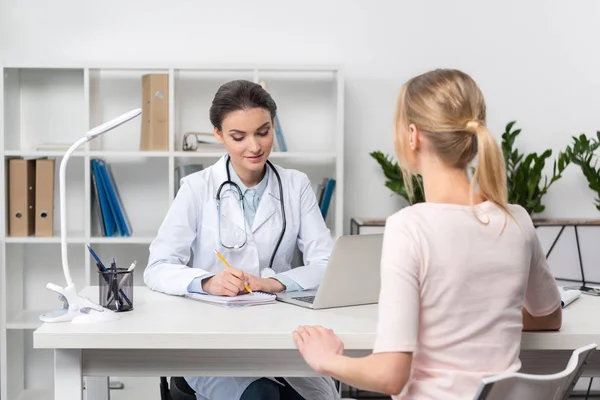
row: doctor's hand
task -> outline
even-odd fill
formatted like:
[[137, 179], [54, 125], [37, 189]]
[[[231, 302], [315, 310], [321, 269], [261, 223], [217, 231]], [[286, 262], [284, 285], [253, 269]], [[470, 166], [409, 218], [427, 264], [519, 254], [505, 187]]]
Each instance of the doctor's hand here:
[[228, 296], [235, 296], [245, 291], [245, 283], [248, 282], [248, 276], [245, 272], [233, 267], [227, 267], [218, 274], [202, 281], [202, 289], [206, 292], [213, 295]]
[[308, 365], [319, 374], [327, 374], [328, 366], [333, 359], [340, 355], [343, 355], [344, 347], [343, 343], [335, 334], [333, 330], [324, 328], [320, 326], [300, 326], [293, 333], [293, 337], [300, 352]]
[[286, 288], [281, 282], [275, 279], [271, 278], [263, 278], [248, 274], [248, 282], [251, 290], [269, 293], [279, 293], [285, 290]]

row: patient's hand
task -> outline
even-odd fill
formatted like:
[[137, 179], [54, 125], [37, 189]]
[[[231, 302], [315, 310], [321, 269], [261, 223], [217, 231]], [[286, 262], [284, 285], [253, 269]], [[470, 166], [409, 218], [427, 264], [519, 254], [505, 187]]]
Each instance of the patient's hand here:
[[343, 355], [344, 347], [343, 343], [332, 330], [319, 326], [300, 326], [293, 333], [293, 337], [301, 354], [309, 366], [319, 374], [327, 374], [327, 365], [332, 358], [336, 356]]
[[248, 274], [248, 281], [251, 291], [260, 291], [270, 293], [278, 293], [284, 291], [286, 287], [282, 283], [275, 279], [271, 278], [262, 278]]

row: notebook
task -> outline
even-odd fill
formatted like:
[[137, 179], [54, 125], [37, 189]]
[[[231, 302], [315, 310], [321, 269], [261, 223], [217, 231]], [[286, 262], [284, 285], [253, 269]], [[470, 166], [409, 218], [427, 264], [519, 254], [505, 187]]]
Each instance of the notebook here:
[[206, 294], [187, 293], [185, 296], [194, 300], [226, 307], [239, 307], [259, 305], [273, 303], [276, 301], [276, 295], [262, 292], [254, 292], [251, 294], [244, 294], [236, 296], [217, 296]]
[[581, 290], [566, 290], [562, 287], [559, 287], [559, 291], [561, 296], [561, 304], [562, 308], [564, 308], [579, 298], [581, 294]]

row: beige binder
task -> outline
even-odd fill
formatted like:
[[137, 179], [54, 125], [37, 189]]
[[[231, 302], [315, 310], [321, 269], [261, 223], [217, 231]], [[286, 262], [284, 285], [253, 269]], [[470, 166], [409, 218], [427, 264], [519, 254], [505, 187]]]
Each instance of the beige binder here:
[[55, 176], [55, 159], [37, 159], [35, 169], [36, 180], [35, 181], [35, 236], [54, 236], [54, 198]]
[[169, 146], [168, 134], [169, 130], [169, 78], [168, 74], [148, 74], [142, 76], [142, 116], [141, 131], [140, 150], [159, 151], [169, 151]]
[[35, 218], [34, 206], [35, 200], [35, 160], [14, 159], [10, 159], [8, 164], [9, 172], [9, 180], [8, 184], [9, 198], [9, 236], [28, 236], [34, 234]]

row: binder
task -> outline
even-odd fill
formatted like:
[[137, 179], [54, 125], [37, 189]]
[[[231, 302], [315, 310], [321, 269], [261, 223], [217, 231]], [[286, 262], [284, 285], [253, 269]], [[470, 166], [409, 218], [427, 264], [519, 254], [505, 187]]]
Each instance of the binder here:
[[179, 166], [175, 168], [175, 195], [176, 195], [181, 185], [181, 179], [186, 176], [193, 173], [203, 170], [203, 164], [184, 164]]
[[112, 172], [103, 160], [98, 160], [98, 166], [105, 184], [105, 188], [107, 191], [107, 195], [117, 226], [120, 236], [130, 236], [130, 224], [125, 212]]
[[115, 220], [113, 217], [106, 192], [104, 188], [104, 184], [102, 176], [99, 170], [99, 165], [96, 159], [91, 160], [93, 171], [98, 189], [98, 196], [102, 215], [102, 219], [104, 226], [105, 235], [110, 237], [114, 235], [116, 229], [117, 229]]
[[97, 221], [101, 229], [101, 236], [107, 236], [101, 209], [99, 189], [99, 183], [97, 180], [95, 171], [94, 166], [94, 161], [92, 160], [90, 171], [92, 186], [93, 189], [92, 194], [92, 207], [95, 211], [97, 217]]
[[9, 159], [9, 236], [29, 236], [34, 233], [35, 221], [35, 160], [15, 159]]
[[96, 160], [97, 168], [108, 205], [110, 211], [117, 230], [119, 236], [124, 236], [124, 223], [120, 217], [118, 208], [116, 202], [116, 198], [110, 181], [106, 172], [105, 167], [104, 161], [100, 160]]
[[148, 74], [142, 76], [142, 116], [141, 131], [140, 150], [153, 151], [169, 151], [169, 146], [168, 134], [169, 126], [169, 113], [168, 109], [169, 101], [169, 78], [168, 74]]
[[323, 218], [326, 219], [327, 214], [335, 186], [337, 180], [330, 178], [327, 182], [326, 186], [325, 186], [323, 198], [320, 207]]
[[54, 199], [55, 177], [55, 159], [37, 159], [35, 162], [35, 236], [54, 236]]
[[279, 149], [279, 151], [283, 152], [287, 152], [287, 146], [284, 137], [280, 121], [278, 115], [275, 116], [274, 125], [274, 129]]
[[126, 236], [131, 236], [132, 232], [133, 234], [132, 226], [125, 209], [113, 174], [111, 166], [108, 164], [106, 164], [106, 170], [114, 188], [115, 193], [118, 206], [121, 212], [121, 217], [124, 223]]
[[321, 207], [326, 186], [329, 179], [330, 178], [325, 177], [322, 181], [318, 186], [318, 190], [317, 197], [319, 207]]

